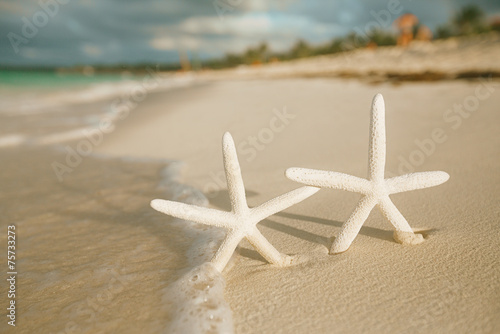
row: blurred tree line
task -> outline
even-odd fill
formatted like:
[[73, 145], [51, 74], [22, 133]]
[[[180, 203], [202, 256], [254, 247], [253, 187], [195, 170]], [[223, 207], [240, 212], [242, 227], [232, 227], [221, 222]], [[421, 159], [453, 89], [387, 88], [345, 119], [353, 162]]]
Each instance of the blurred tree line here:
[[478, 34], [494, 30], [500, 31], [500, 26], [498, 21], [489, 24], [486, 16], [482, 9], [475, 5], [469, 5], [464, 7], [454, 15], [448, 23], [437, 27], [436, 32], [436, 39], [442, 39], [457, 36], [461, 36]]
[[[264, 42], [254, 47], [251, 47], [242, 53], [231, 53], [220, 59], [207, 60], [202, 63], [202, 67], [215, 69], [233, 67], [240, 65], [255, 65], [304, 58], [314, 56], [325, 55], [352, 50], [357, 48], [396, 45], [397, 39], [397, 33], [390, 31], [386, 31], [379, 29], [375, 29], [363, 36], [353, 32], [343, 37], [336, 38], [329, 42], [321, 45], [312, 45], [303, 40], [298, 40], [289, 50], [282, 52], [272, 52], [268, 45]], [[451, 18], [450, 22], [437, 27], [434, 38], [438, 39], [442, 39], [451, 37], [478, 34], [494, 30], [500, 31], [500, 22], [498, 21], [488, 24], [485, 13], [475, 5], [469, 5], [462, 8]]]
[[383, 46], [396, 44], [396, 35], [380, 30], [374, 30], [365, 36], [360, 36], [355, 33], [352, 33], [344, 37], [334, 39], [327, 43], [320, 45], [312, 45], [306, 41], [301, 39], [296, 42], [289, 50], [282, 52], [272, 52], [267, 43], [263, 42], [254, 47], [250, 47], [242, 53], [228, 53], [224, 58], [205, 61], [202, 64], [203, 67], [217, 69], [221, 68], [234, 67], [240, 65], [255, 65], [310, 57], [312, 56], [327, 55], [350, 50], [371, 45]]

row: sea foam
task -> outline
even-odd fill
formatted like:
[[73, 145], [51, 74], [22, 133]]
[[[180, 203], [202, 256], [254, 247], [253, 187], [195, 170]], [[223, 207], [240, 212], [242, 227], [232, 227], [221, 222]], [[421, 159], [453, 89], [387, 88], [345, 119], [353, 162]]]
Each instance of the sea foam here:
[[[167, 333], [233, 333], [233, 325], [232, 312], [224, 297], [225, 280], [221, 273], [209, 262], [216, 249], [224, 237], [224, 233], [221, 229], [208, 227], [201, 225], [176, 219], [175, 222], [182, 224], [185, 233], [192, 241], [191, 246], [186, 254], [187, 260], [192, 269], [183, 274], [180, 279], [163, 290], [163, 303], [173, 315], [174, 320], [167, 324]], [[208, 206], [208, 200], [200, 191], [194, 188], [180, 183], [178, 179], [183, 164], [179, 162], [169, 163], [162, 171], [159, 188], [167, 193], [170, 199], [200, 206]]]
[[165, 289], [163, 297], [164, 305], [175, 304], [172, 311], [173, 321], [168, 324], [167, 333], [233, 333], [233, 323], [231, 309], [223, 297], [224, 293], [225, 281], [221, 273], [209, 261], [192, 269], [184, 275], [176, 282]]

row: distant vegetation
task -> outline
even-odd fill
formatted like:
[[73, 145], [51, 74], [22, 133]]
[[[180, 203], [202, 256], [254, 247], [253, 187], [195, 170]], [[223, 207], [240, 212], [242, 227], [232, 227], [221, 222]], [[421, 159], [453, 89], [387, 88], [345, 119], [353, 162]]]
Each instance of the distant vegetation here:
[[231, 53], [227, 54], [224, 58], [211, 60], [202, 62], [202, 67], [215, 69], [233, 67], [240, 65], [255, 65], [310, 57], [315, 56], [333, 54], [371, 45], [376, 45], [383, 46], [396, 44], [396, 35], [380, 30], [373, 30], [368, 36], [368, 38], [358, 36], [354, 32], [344, 37], [334, 39], [327, 43], [320, 45], [312, 45], [303, 40], [298, 40], [288, 51], [282, 52], [272, 52], [266, 42], [264, 42], [257, 46], [248, 48], [245, 52], [239, 54]]
[[[358, 48], [382, 46], [396, 45], [398, 40], [398, 36], [395, 32], [374, 29], [366, 36], [361, 36], [353, 32], [343, 37], [336, 38], [326, 44], [318, 45], [312, 45], [303, 40], [297, 41], [292, 48], [282, 53], [272, 52], [266, 43], [262, 43], [257, 46], [248, 48], [245, 52], [237, 54], [228, 54], [223, 58], [206, 61], [202, 63], [202, 67], [215, 69], [233, 67], [240, 65], [253, 65], [304, 58], [313, 56], [333, 54], [351, 50]], [[475, 5], [469, 5], [462, 8], [452, 17], [450, 21], [444, 25], [437, 27], [434, 35], [434, 39], [443, 39], [452, 37], [478, 34], [488, 32], [494, 30], [500, 31], [500, 18], [488, 24], [485, 13]], [[417, 35], [418, 28], [422, 25], [417, 24], [414, 28], [414, 34]]]
[[436, 33], [436, 38], [448, 38], [454, 36], [461, 36], [478, 34], [494, 30], [500, 30], [499, 21], [488, 24], [485, 13], [478, 7], [474, 5], [464, 6], [459, 12], [457, 12], [454, 16], [451, 21], [444, 25], [438, 27]]

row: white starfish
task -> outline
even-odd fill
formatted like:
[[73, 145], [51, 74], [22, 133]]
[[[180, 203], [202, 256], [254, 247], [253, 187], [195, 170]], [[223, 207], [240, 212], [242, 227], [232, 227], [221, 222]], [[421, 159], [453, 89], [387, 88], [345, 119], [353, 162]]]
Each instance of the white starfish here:
[[320, 188], [312, 187], [302, 187], [281, 195], [255, 208], [249, 208], [246, 201], [244, 185], [233, 139], [227, 131], [223, 137], [223, 158], [229, 194], [232, 208], [230, 212], [191, 205], [166, 200], [156, 199], [151, 202], [151, 206], [156, 210], [175, 217], [208, 225], [222, 227], [228, 230], [227, 235], [211, 261], [219, 271], [223, 270], [240, 241], [245, 237], [267, 261], [279, 266], [284, 266], [290, 264], [291, 258], [278, 252], [261, 233], [256, 226], [258, 222], [305, 199], [317, 192]]
[[363, 195], [354, 211], [349, 218], [343, 225], [341, 231], [333, 243], [329, 253], [334, 254], [346, 251], [354, 240], [374, 206], [378, 206], [385, 217], [395, 227], [394, 238], [399, 242], [405, 244], [417, 244], [423, 242], [423, 236], [419, 234], [415, 235], [406, 220], [390, 199], [388, 195], [435, 186], [446, 182], [449, 178], [448, 174], [441, 171], [413, 173], [387, 179], [384, 178], [384, 173], [386, 157], [385, 109], [383, 97], [378, 93], [373, 100], [371, 114], [370, 141], [369, 148], [369, 167], [368, 180], [342, 173], [299, 168], [291, 168], [286, 170], [286, 175], [289, 179], [312, 186], [345, 190], [359, 193]]

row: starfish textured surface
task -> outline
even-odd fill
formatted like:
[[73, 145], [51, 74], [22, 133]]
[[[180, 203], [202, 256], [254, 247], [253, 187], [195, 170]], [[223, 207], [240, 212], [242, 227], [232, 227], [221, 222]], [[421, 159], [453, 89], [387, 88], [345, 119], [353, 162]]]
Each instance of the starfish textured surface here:
[[230, 134], [226, 132], [223, 137], [223, 158], [227, 184], [232, 210], [230, 212], [165, 200], [156, 199], [151, 202], [151, 206], [158, 211], [175, 217], [208, 225], [222, 227], [229, 230], [220, 247], [214, 256], [212, 262], [218, 270], [222, 272], [240, 241], [245, 237], [259, 253], [269, 262], [279, 266], [285, 266], [291, 263], [291, 258], [278, 252], [261, 233], [256, 226], [258, 222], [303, 200], [317, 192], [320, 188], [314, 187], [302, 187], [281, 195], [257, 207], [249, 208], [246, 201], [245, 190], [234, 142]]
[[363, 196], [349, 218], [343, 225], [339, 234], [335, 239], [330, 250], [331, 254], [341, 253], [347, 250], [359, 232], [363, 224], [368, 217], [372, 209], [377, 205], [385, 217], [395, 228], [394, 237], [397, 242], [405, 244], [417, 244], [424, 241], [422, 234], [414, 234], [409, 224], [390, 199], [389, 195], [397, 193], [435, 186], [446, 182], [449, 178], [448, 174], [441, 171], [413, 173], [387, 179], [384, 178], [385, 171], [386, 151], [385, 116], [385, 107], [383, 98], [381, 94], [377, 94], [373, 100], [371, 114], [369, 154], [369, 165], [368, 180], [342, 173], [300, 168], [288, 168], [285, 175], [291, 180], [312, 186], [344, 190], [361, 193]]

